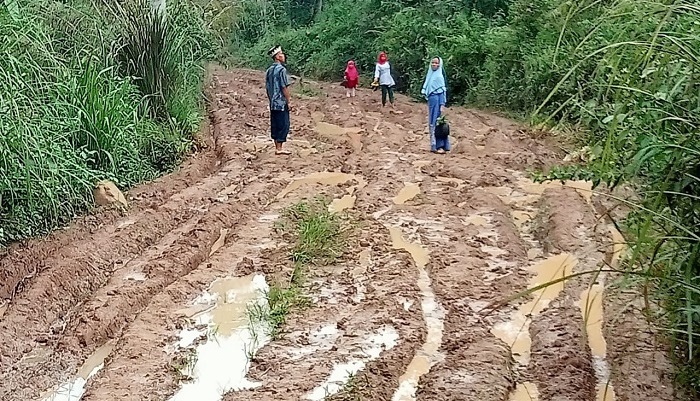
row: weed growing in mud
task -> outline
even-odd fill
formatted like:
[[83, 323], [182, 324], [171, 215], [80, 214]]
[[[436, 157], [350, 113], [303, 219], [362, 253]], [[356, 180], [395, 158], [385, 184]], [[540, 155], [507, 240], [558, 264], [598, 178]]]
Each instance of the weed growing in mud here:
[[296, 263], [306, 264], [325, 265], [333, 263], [342, 255], [344, 244], [343, 232], [340, 217], [327, 211], [327, 202], [319, 199], [309, 203], [301, 202], [287, 209], [283, 215], [283, 234], [290, 235], [295, 238], [295, 244], [291, 253], [292, 260]]
[[336, 215], [328, 212], [328, 202], [319, 198], [310, 202], [300, 202], [290, 207], [283, 212], [282, 217], [276, 225], [276, 231], [288, 240], [295, 244], [290, 251], [293, 267], [287, 282], [279, 280], [271, 285], [265, 296], [267, 300], [267, 305], [253, 305], [248, 308], [249, 319], [253, 322], [263, 321], [267, 323], [272, 337], [277, 337], [288, 316], [293, 310], [308, 307], [311, 302], [304, 292], [309, 265], [327, 265], [336, 261], [342, 254], [345, 247], [344, 232], [340, 218]]
[[195, 366], [197, 362], [198, 358], [197, 353], [195, 348], [190, 348], [173, 360], [171, 365], [173, 369], [178, 375], [180, 380], [184, 381], [191, 380], [193, 376]]
[[351, 374], [348, 380], [339, 392], [326, 398], [333, 401], [360, 401], [364, 399], [363, 395], [366, 395], [366, 391], [371, 388], [369, 380], [364, 372], [362, 375]]

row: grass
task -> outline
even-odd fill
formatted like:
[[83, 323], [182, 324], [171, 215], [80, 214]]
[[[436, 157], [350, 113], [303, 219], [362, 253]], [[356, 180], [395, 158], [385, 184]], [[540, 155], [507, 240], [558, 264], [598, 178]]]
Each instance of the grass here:
[[184, 352], [180, 353], [171, 363], [172, 368], [178, 376], [180, 381], [187, 381], [192, 380], [194, 372], [195, 367], [198, 359], [196, 348], [187, 348]]
[[254, 305], [248, 308], [249, 319], [254, 322], [263, 321], [267, 323], [271, 335], [274, 339], [279, 336], [282, 328], [293, 311], [302, 309], [310, 306], [311, 302], [304, 290], [307, 282], [307, 277], [314, 266], [325, 266], [335, 263], [343, 253], [346, 247], [345, 232], [340, 218], [335, 214], [328, 212], [328, 201], [321, 199], [315, 199], [309, 202], [300, 202], [284, 210], [275, 227], [278, 234], [293, 244], [289, 252], [292, 269], [287, 280], [279, 280], [273, 283], [265, 294], [267, 305]]
[[339, 392], [329, 397], [328, 399], [334, 401], [361, 401], [367, 398], [373, 398], [373, 394], [371, 394], [372, 388], [366, 373], [359, 373], [350, 376], [350, 378]]
[[113, 180], [122, 190], [154, 178], [176, 167], [191, 147], [193, 134], [198, 128], [203, 115], [202, 93], [203, 63], [210, 55], [200, 43], [207, 43], [206, 23], [197, 11], [199, 7], [193, 0], [176, 0], [169, 3], [168, 18], [159, 18], [143, 0], [132, 0], [121, 5], [79, 0], [70, 2], [23, 0], [10, 2], [10, 8], [0, 7], [0, 76], [0, 130], [4, 139], [0, 142], [0, 245], [47, 233], [93, 207], [92, 190], [97, 182], [104, 179]]

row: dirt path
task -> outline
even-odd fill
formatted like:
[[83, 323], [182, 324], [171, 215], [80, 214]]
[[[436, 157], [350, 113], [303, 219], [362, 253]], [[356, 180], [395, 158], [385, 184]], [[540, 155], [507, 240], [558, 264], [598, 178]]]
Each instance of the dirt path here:
[[[593, 196], [585, 183], [535, 185], [527, 179], [526, 169], [554, 164], [558, 155], [512, 122], [480, 112], [454, 108], [449, 110], [454, 151], [447, 156], [427, 153], [426, 108], [399, 95], [396, 112], [377, 108], [377, 94], [363, 89], [354, 100], [346, 99], [340, 87], [310, 83], [296, 92], [288, 157], [274, 156], [269, 138], [263, 73], [240, 70], [214, 73], [209, 148], [192, 158], [180, 171], [130, 192], [129, 213], [102, 211], [42, 240], [13, 246], [0, 262], [0, 399], [5, 400], [194, 400], [358, 400], [569, 400], [574, 401], [673, 400], [669, 365], [642, 319], [637, 295], [604, 292], [613, 277], [583, 275], [548, 286], [494, 310], [487, 307], [516, 293], [567, 275], [598, 269], [605, 262], [615, 264], [624, 246], [613, 246], [613, 233], [599, 213], [604, 209], [602, 197]], [[286, 208], [319, 195], [332, 199], [342, 218], [354, 227], [340, 262], [311, 272], [304, 290], [313, 302], [312, 307], [291, 312], [279, 338], [263, 336], [245, 317], [245, 311], [274, 278], [289, 273], [289, 246], [274, 226]], [[197, 379], [183, 384], [180, 374], [192, 368]], [[239, 371], [225, 386], [216, 377]]]

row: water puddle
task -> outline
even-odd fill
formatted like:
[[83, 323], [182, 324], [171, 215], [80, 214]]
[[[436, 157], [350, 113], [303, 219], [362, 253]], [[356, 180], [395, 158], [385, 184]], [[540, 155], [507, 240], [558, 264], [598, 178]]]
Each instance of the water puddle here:
[[606, 354], [606, 342], [603, 336], [602, 330], [603, 312], [602, 304], [603, 292], [603, 287], [599, 285], [592, 285], [589, 289], [582, 291], [579, 305], [585, 324], [588, 342], [594, 358], [605, 358]]
[[419, 244], [406, 241], [398, 227], [389, 227], [393, 249], [408, 251], [419, 271], [418, 286], [422, 295], [421, 306], [428, 333], [425, 342], [415, 355], [404, 373], [399, 379], [399, 386], [393, 396], [391, 401], [400, 401], [415, 400], [415, 395], [420, 377], [428, 372], [432, 366], [444, 357], [439, 353], [444, 327], [444, 310], [435, 298], [431, 285], [430, 277], [425, 269], [430, 259], [429, 252]]
[[52, 356], [53, 352], [51, 348], [44, 346], [38, 346], [33, 348], [30, 352], [24, 355], [21, 359], [23, 363], [28, 364], [35, 364], [44, 362], [48, 360]]
[[339, 213], [344, 210], [353, 208], [356, 200], [356, 196], [348, 194], [339, 199], [334, 199], [328, 207], [328, 211], [335, 213]]
[[613, 251], [610, 264], [612, 268], [617, 268], [622, 254], [627, 248], [626, 241], [622, 234], [619, 232], [615, 226], [611, 224], [609, 227], [609, 230], [611, 234], [613, 246]]
[[323, 137], [335, 141], [341, 141], [348, 140], [356, 151], [360, 151], [362, 147], [361, 137], [359, 133], [364, 131], [364, 129], [359, 127], [350, 127], [346, 128], [333, 124], [318, 121], [313, 130]]
[[515, 224], [518, 229], [522, 230], [525, 225], [533, 218], [533, 213], [524, 211], [513, 210], [511, 213]]
[[421, 169], [420, 168], [428, 166], [432, 164], [434, 162], [427, 160], [417, 160], [411, 163], [415, 168]]
[[340, 391], [349, 380], [369, 362], [378, 359], [382, 351], [391, 349], [398, 343], [399, 335], [393, 327], [385, 326], [376, 333], [372, 335], [360, 346], [360, 350], [347, 362], [335, 364], [328, 378], [320, 385], [316, 387], [306, 395], [305, 399], [315, 401], [319, 401]]
[[242, 277], [230, 277], [216, 280], [207, 291], [194, 301], [194, 305], [209, 305], [208, 309], [193, 316], [196, 328], [204, 326], [206, 329], [186, 329], [181, 332], [179, 346], [189, 348], [197, 338], [207, 336], [207, 341], [196, 346], [193, 352], [190, 364], [180, 372], [193, 379], [183, 385], [169, 401], [219, 401], [227, 391], [258, 387], [259, 383], [250, 382], [246, 377], [251, 359], [260, 348], [271, 340], [265, 322], [251, 321], [248, 316], [248, 308], [267, 308], [267, 301], [263, 293], [269, 288], [263, 275], [256, 274]]
[[311, 115], [312, 120], [318, 123], [322, 121], [323, 120], [325, 116], [324, 113], [320, 112], [312, 112]]
[[409, 311], [414, 302], [415, 301], [402, 297], [397, 297], [397, 301], [402, 305], [405, 311]]
[[527, 255], [529, 260], [533, 260], [543, 256], [543, 250], [539, 248], [532, 248], [527, 251]]
[[[531, 293], [532, 300], [520, 306], [513, 314], [510, 320], [495, 325], [491, 331], [493, 335], [510, 345], [514, 360], [520, 365], [525, 366], [529, 363], [531, 340], [529, 333], [529, 326], [533, 318], [546, 309], [550, 302], [555, 299], [564, 288], [564, 281], [559, 281]], [[565, 252], [548, 258], [527, 269], [535, 274], [530, 283], [529, 288], [533, 288], [570, 275], [578, 261], [575, 257]]]
[[615, 394], [612, 385], [605, 383], [598, 386], [596, 396], [596, 401], [615, 401]]
[[303, 177], [293, 179], [282, 192], [277, 195], [277, 199], [281, 199], [288, 195], [288, 194], [306, 184], [337, 185], [345, 183], [352, 180], [356, 181], [358, 184], [354, 187], [350, 188], [361, 189], [367, 184], [362, 177], [352, 174], [348, 174], [340, 172], [315, 172]]
[[393, 198], [393, 202], [398, 205], [403, 204], [408, 201], [412, 199], [416, 196], [421, 192], [420, 187], [418, 184], [408, 182], [404, 182], [404, 187], [399, 191], [398, 195]]
[[582, 292], [579, 304], [586, 329], [586, 335], [593, 358], [593, 365], [597, 381], [596, 401], [615, 401], [614, 389], [610, 383], [610, 377], [609, 368], [606, 359], [606, 342], [602, 330], [603, 316], [603, 304], [604, 286], [596, 284], [587, 289]]
[[539, 392], [535, 384], [531, 382], [524, 382], [518, 384], [513, 392], [509, 395], [509, 401], [539, 401]]
[[49, 393], [49, 395], [42, 397], [42, 401], [79, 401], [85, 391], [85, 386], [88, 380], [101, 370], [104, 366], [104, 362], [114, 348], [115, 340], [108, 342], [99, 348], [92, 354], [86, 360], [79, 370], [75, 378], [68, 382], [62, 384], [55, 390]]
[[455, 184], [457, 188], [458, 189], [462, 188], [465, 184], [464, 180], [458, 178], [450, 177], [437, 176], [436, 179], [437, 182], [449, 184]]
[[560, 181], [550, 181], [542, 183], [536, 183], [520, 174], [515, 174], [518, 178], [518, 184], [525, 192], [532, 194], [542, 195], [546, 189], [551, 188], [567, 187], [575, 189], [580, 195], [584, 197], [589, 204], [590, 204], [593, 192], [592, 189], [592, 182], [579, 180], [580, 181], [565, 181], [563, 185]]
[[473, 225], [480, 227], [486, 227], [490, 221], [487, 217], [479, 215], [470, 215], [462, 219], [462, 223], [466, 225], [472, 224]]
[[299, 360], [322, 350], [330, 350], [334, 345], [340, 336], [340, 333], [337, 327], [337, 322], [320, 327], [309, 334], [308, 339], [308, 345], [301, 348], [292, 348], [289, 352], [291, 360]]

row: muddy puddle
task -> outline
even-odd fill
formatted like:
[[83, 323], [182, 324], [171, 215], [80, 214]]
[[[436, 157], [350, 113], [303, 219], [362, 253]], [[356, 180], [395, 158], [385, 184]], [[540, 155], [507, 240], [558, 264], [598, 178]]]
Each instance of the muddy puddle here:
[[[605, 274], [603, 273], [596, 278], [598, 281], [580, 294], [579, 307], [585, 326], [586, 337], [593, 359], [593, 365], [597, 383], [596, 388], [596, 401], [615, 401], [615, 396], [614, 388], [610, 379], [610, 369], [606, 359], [607, 351], [607, 344], [603, 334], [603, 323], [605, 319], [603, 307], [603, 302], [605, 290]], [[612, 254], [610, 260], [610, 266], [614, 268], [618, 267], [621, 258], [626, 249], [625, 239], [612, 223], [609, 227], [612, 243]]]
[[606, 360], [606, 355], [607, 345], [603, 333], [602, 326], [604, 317], [603, 312], [603, 304], [604, 286], [596, 284], [585, 290], [581, 294], [579, 305], [585, 326], [586, 332], [586, 336], [593, 358], [593, 365], [597, 381], [596, 401], [614, 401], [615, 397], [613, 388], [610, 382], [610, 378], [609, 367]]
[[347, 128], [325, 122], [317, 121], [314, 131], [322, 137], [334, 141], [348, 141], [355, 151], [358, 152], [362, 150], [362, 140], [360, 133], [364, 131], [364, 129], [359, 127], [347, 127]]
[[462, 223], [466, 225], [472, 225], [480, 227], [486, 227], [490, 221], [490, 218], [480, 215], [476, 214], [474, 215], [470, 215], [465, 218], [462, 219]]
[[539, 401], [539, 392], [535, 384], [530, 382], [524, 382], [518, 384], [515, 389], [511, 394], [508, 401]]
[[311, 184], [328, 185], [338, 185], [343, 184], [349, 181], [353, 181], [357, 182], [357, 185], [349, 188], [354, 188], [352, 191], [363, 188], [366, 184], [365, 180], [360, 176], [339, 172], [315, 172], [303, 177], [295, 178], [288, 184], [286, 188], [277, 195], [277, 199], [282, 199], [290, 193], [299, 188], [305, 185]]
[[306, 395], [305, 399], [315, 401], [319, 401], [340, 391], [350, 379], [368, 363], [379, 358], [382, 352], [391, 349], [397, 345], [399, 337], [398, 333], [393, 327], [385, 326], [378, 330], [378, 332], [371, 335], [362, 343], [357, 351], [345, 362], [335, 364], [330, 374], [325, 380]]
[[[182, 375], [189, 379], [170, 400], [175, 401], [219, 401], [226, 392], [256, 387], [260, 384], [249, 381], [246, 376], [250, 365], [250, 361], [257, 351], [270, 341], [269, 330], [267, 323], [256, 318], [257, 312], [264, 313], [267, 307], [265, 293], [269, 288], [263, 275], [257, 274], [241, 277], [229, 277], [216, 280], [205, 293], [194, 300], [192, 307], [205, 305], [205, 310], [194, 315], [192, 327], [182, 330], [177, 347], [184, 356], [183, 360], [177, 368]], [[196, 340], [200, 340], [199, 344], [195, 345]]]
[[397, 250], [405, 250], [410, 254], [419, 272], [418, 285], [421, 292], [421, 306], [427, 329], [426, 341], [413, 357], [404, 374], [400, 376], [398, 388], [392, 397], [392, 401], [402, 401], [415, 400], [415, 395], [420, 377], [426, 374], [435, 363], [441, 361], [444, 357], [439, 351], [442, 340], [444, 325], [444, 309], [437, 301], [431, 286], [431, 280], [425, 268], [430, 260], [429, 252], [419, 244], [407, 241], [403, 236], [402, 231], [396, 227], [389, 227], [393, 248]]
[[421, 191], [419, 185], [414, 183], [408, 182], [404, 182], [404, 186], [399, 192], [393, 199], [393, 202], [398, 205], [404, 204], [408, 201], [416, 197]]
[[88, 380], [97, 373], [104, 367], [104, 363], [106, 359], [111, 353], [116, 341], [109, 341], [90, 355], [81, 367], [75, 377], [71, 380], [62, 384], [56, 389], [51, 391], [40, 399], [44, 401], [79, 401], [85, 391], [85, 386]]
[[[529, 327], [532, 319], [546, 309], [550, 302], [556, 298], [564, 288], [564, 280], [548, 285], [531, 293], [529, 297], [533, 299], [521, 305], [512, 315], [510, 320], [495, 325], [492, 330], [492, 334], [510, 346], [515, 361], [522, 366], [529, 364], [531, 340], [529, 333]], [[570, 275], [578, 261], [575, 257], [567, 253], [563, 253], [548, 258], [527, 269], [535, 275], [528, 284], [530, 289]]]
[[617, 228], [612, 224], [608, 227], [612, 238], [612, 254], [610, 263], [613, 268], [618, 267], [620, 260], [627, 248], [626, 240]]

